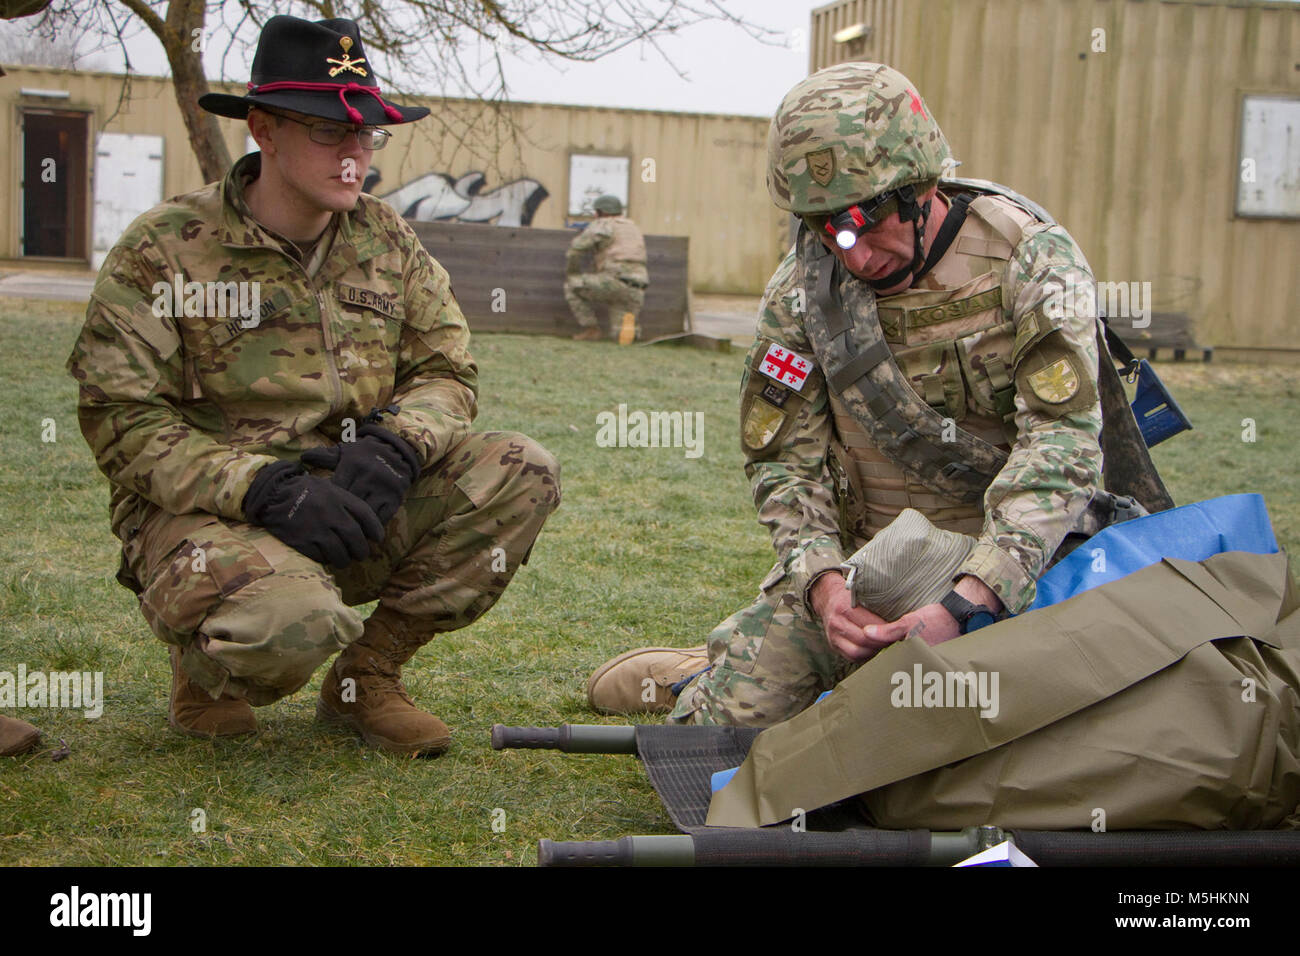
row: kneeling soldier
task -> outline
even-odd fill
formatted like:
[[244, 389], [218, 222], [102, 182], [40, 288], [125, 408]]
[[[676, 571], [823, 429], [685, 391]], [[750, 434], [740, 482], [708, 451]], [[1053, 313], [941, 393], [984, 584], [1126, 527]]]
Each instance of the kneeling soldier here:
[[[590, 702], [601, 712], [670, 711], [673, 722], [767, 726], [789, 719], [887, 645], [913, 634], [934, 645], [1029, 606], [1037, 580], [1069, 536], [1085, 537], [1126, 511], [1114, 490], [1155, 511], [1169, 504], [1143, 446], [1098, 333], [1094, 279], [1082, 252], [1068, 233], [1004, 188], [944, 179], [951, 157], [946, 139], [917, 91], [902, 73], [877, 63], [846, 63], [814, 73], [788, 93], [770, 128], [768, 186], [775, 204], [802, 219], [798, 239], [769, 282], [742, 382], [741, 441], [760, 521], [770, 530], [778, 558], [753, 603], [715, 627], [705, 648], [648, 648], [618, 656], [596, 671], [587, 685]], [[966, 539], [958, 564], [930, 569], [936, 577], [897, 608], [856, 604], [844, 572], [846, 557], [890, 530], [900, 559], [947, 540], [933, 526]], [[1103, 398], [1107, 403], [1107, 483], [1101, 490]], [[1116, 466], [1132, 461], [1134, 472], [1115, 482]]]
[[[599, 340], [604, 337], [596, 307], [608, 306], [617, 317], [615, 334], [623, 345], [638, 337], [637, 322], [649, 281], [646, 263], [647, 255], [644, 237], [634, 222], [624, 215], [621, 201], [613, 195], [603, 195], [594, 201], [596, 217], [571, 243], [566, 253], [565, 297], [582, 330], [573, 336], [576, 341]], [[587, 251], [593, 254], [594, 271], [581, 271], [581, 259]]]

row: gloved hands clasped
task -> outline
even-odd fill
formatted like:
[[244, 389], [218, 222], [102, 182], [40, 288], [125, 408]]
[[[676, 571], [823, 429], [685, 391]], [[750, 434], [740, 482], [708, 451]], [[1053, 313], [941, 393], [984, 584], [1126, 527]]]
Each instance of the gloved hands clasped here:
[[355, 495], [371, 507], [382, 525], [386, 525], [401, 505], [408, 489], [420, 472], [420, 462], [415, 450], [402, 438], [378, 425], [366, 424], [357, 429], [358, 440], [327, 447], [310, 449], [301, 456], [301, 461], [306, 465], [334, 470], [333, 482]]
[[369, 505], [334, 482], [307, 474], [300, 463], [281, 460], [264, 467], [256, 475], [243, 502], [245, 516], [250, 523], [264, 527], [278, 538], [311, 559], [340, 568], [365, 557], [369, 549], [368, 541], [380, 542], [384, 536], [383, 526]]
[[[302, 464], [285, 461], [270, 464], [257, 473], [243, 503], [248, 522], [261, 526], [309, 558], [340, 569], [367, 556], [370, 542], [383, 541], [385, 524], [394, 516], [420, 469], [418, 456], [407, 441], [375, 425], [362, 425], [356, 441], [323, 448], [310, 449], [301, 456]], [[303, 465], [333, 469], [332, 480], [307, 475]]]

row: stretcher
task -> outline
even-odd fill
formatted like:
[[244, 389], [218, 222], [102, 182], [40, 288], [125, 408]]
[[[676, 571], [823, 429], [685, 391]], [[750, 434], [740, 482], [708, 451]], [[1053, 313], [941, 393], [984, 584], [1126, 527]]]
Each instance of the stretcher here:
[[492, 749], [552, 749], [566, 753], [635, 755], [642, 760], [652, 785], [680, 833], [675, 835], [632, 835], [606, 841], [538, 841], [538, 865], [545, 867], [627, 866], [950, 866], [1008, 839], [1039, 866], [1179, 866], [1300, 866], [1300, 831], [1039, 831], [980, 826], [953, 832], [879, 829], [870, 825], [856, 803], [850, 800], [808, 813], [798, 826], [787, 824], [750, 830], [705, 826], [713, 774], [739, 765], [761, 730], [752, 728], [640, 725], [635, 726], [567, 725], [551, 728], [497, 726], [492, 727]]

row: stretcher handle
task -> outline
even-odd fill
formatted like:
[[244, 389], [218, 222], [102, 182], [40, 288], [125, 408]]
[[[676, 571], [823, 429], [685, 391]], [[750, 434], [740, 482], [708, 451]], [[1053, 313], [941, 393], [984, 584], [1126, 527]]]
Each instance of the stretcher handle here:
[[579, 725], [562, 724], [558, 727], [511, 727], [496, 723], [491, 729], [491, 745], [494, 750], [511, 749], [552, 749], [568, 753], [606, 753], [637, 754], [635, 726]]
[[692, 866], [695, 858], [693, 838], [685, 835], [657, 836], [627, 836], [611, 841], [581, 841], [567, 842], [541, 839], [538, 846], [538, 867], [647, 866]]

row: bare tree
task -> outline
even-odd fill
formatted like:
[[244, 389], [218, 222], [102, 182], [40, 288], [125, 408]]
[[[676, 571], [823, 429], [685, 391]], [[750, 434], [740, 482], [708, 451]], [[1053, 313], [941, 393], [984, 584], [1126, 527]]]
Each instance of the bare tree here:
[[[34, 27], [32, 19], [19, 23], [0, 22], [0, 62], [12, 65], [48, 67], [64, 69], [100, 69], [103, 64], [97, 59], [91, 59], [94, 50], [89, 50], [84, 38], [70, 35], [54, 38], [42, 37]], [[29, 18], [40, 11], [36, 10], [20, 15]], [[2, 16], [0, 20], [16, 20], [19, 16]]]
[[[147, 28], [162, 45], [172, 72], [175, 95], [204, 178], [220, 179], [231, 162], [215, 116], [198, 108], [196, 99], [209, 89], [203, 63], [204, 49], [223, 42], [222, 75], [233, 50], [249, 52], [240, 59], [239, 78], [246, 78], [252, 45], [266, 20], [277, 14], [291, 14], [310, 19], [348, 17], [357, 20], [372, 64], [383, 87], [404, 96], [426, 91], [415, 87], [436, 84], [445, 96], [467, 97], [493, 106], [498, 124], [510, 99], [502, 55], [528, 50], [568, 61], [592, 61], [635, 43], [647, 43], [671, 64], [659, 43], [661, 37], [706, 20], [727, 22], [766, 42], [775, 42], [776, 32], [756, 27], [723, 6], [724, 0], [395, 0], [381, 5], [375, 0], [361, 0], [356, 10], [329, 0], [291, 0], [274, 3], [245, 0], [55, 0], [38, 22], [48, 36], [93, 34], [112, 39], [126, 53], [126, 38]], [[465, 117], [451, 115], [446, 129], [464, 135]]]

